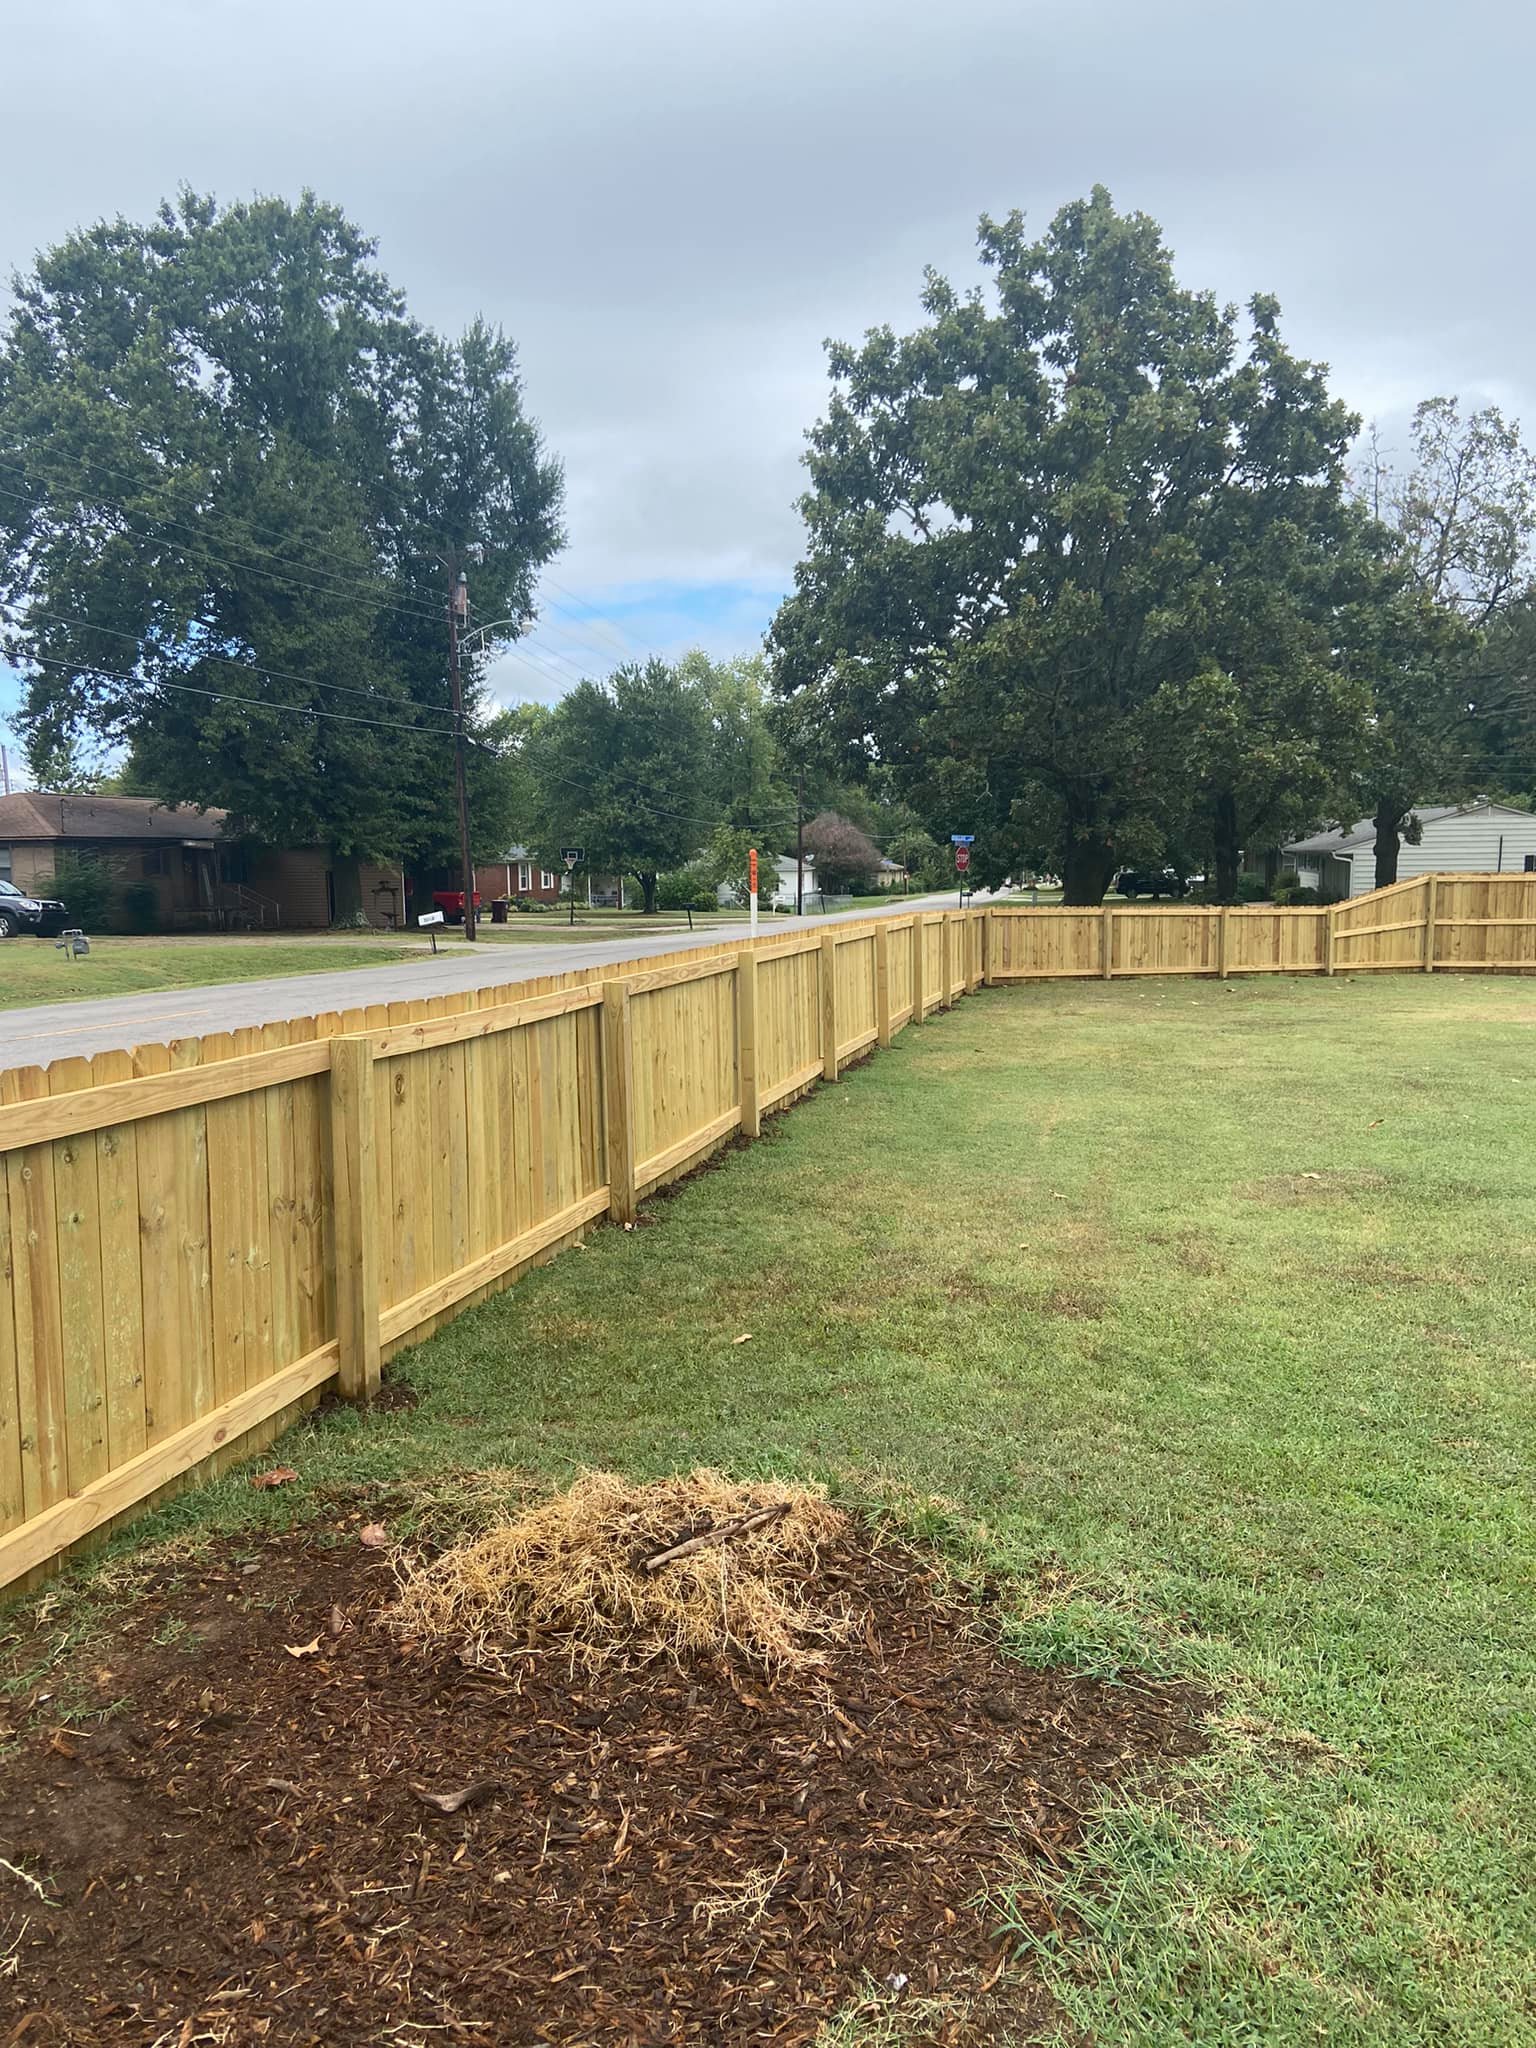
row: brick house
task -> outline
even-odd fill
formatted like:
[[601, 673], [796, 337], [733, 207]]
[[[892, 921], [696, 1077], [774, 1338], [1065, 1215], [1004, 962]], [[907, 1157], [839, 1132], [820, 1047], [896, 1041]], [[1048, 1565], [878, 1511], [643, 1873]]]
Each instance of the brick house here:
[[514, 845], [496, 862], [478, 864], [475, 871], [476, 887], [484, 909], [500, 897], [513, 901], [520, 898], [551, 905], [561, 898], [564, 874], [544, 868], [525, 846]]
[[[0, 876], [27, 890], [43, 887], [61, 856], [96, 860], [118, 886], [108, 928], [136, 929], [146, 922], [166, 931], [241, 928], [325, 929], [335, 920], [336, 892], [331, 856], [322, 848], [264, 849], [232, 835], [227, 811], [166, 805], [149, 798], [48, 792], [24, 792], [0, 797]], [[399, 870], [364, 863], [360, 870], [363, 909], [370, 923], [384, 929], [402, 924], [406, 914], [405, 879]], [[123, 898], [127, 889], [153, 892], [153, 918], [136, 920]]]

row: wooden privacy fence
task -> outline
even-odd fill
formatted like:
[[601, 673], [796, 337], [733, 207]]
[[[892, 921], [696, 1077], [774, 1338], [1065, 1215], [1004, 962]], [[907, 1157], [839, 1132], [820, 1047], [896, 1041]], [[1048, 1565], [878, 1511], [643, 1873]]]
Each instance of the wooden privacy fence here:
[[1268, 904], [1227, 908], [1168, 904], [1075, 910], [998, 905], [985, 913], [990, 928], [987, 981], [1161, 975], [1329, 974], [1380, 969], [1530, 970], [1536, 967], [1536, 874], [1499, 875], [1426, 875], [1332, 906], [1282, 908]]
[[0, 1075], [0, 1585], [40, 1567], [195, 1467], [249, 1453], [284, 1427], [332, 1381], [353, 1398], [376, 1389], [383, 1358], [574, 1239], [597, 1217], [633, 1218], [638, 1200], [739, 1130], [755, 1137], [763, 1116], [979, 981], [980, 913], [932, 912], [836, 926], [466, 995], [373, 1008]]
[[598, 1216], [630, 1220], [640, 1198], [855, 1058], [978, 984], [1060, 976], [1351, 971], [1362, 968], [1536, 968], [1536, 877], [1426, 877], [1329, 910], [1163, 908], [1086, 911], [999, 906], [883, 917], [454, 996], [375, 1007], [0, 1074], [0, 1586], [43, 1566], [182, 1476], [258, 1449], [333, 1382], [353, 1398], [377, 1388], [382, 1360], [574, 1239]]

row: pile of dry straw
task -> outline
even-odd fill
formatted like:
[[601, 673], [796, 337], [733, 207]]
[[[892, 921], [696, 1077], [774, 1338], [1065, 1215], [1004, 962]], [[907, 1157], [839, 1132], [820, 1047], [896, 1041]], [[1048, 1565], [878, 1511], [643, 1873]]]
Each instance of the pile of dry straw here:
[[[401, 1565], [399, 1594], [385, 1617], [390, 1626], [416, 1643], [455, 1647], [470, 1663], [504, 1670], [530, 1651], [558, 1648], [589, 1669], [615, 1656], [690, 1658], [730, 1654], [773, 1672], [811, 1666], [821, 1660], [820, 1644], [846, 1634], [852, 1624], [846, 1603], [819, 1603], [812, 1595], [819, 1550], [847, 1533], [847, 1518], [816, 1489], [774, 1482], [739, 1484], [707, 1468], [641, 1486], [609, 1473], [585, 1473], [565, 1491], [427, 1562]], [[763, 1526], [692, 1551], [648, 1571], [643, 1564], [662, 1550], [765, 1509], [783, 1509]]]

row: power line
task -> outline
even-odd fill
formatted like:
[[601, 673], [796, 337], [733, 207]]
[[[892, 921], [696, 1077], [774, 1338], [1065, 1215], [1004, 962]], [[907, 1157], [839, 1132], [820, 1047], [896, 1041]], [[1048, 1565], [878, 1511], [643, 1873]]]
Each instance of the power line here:
[[[90, 479], [97, 474], [116, 477], [142, 491], [147, 479], [100, 462], [80, 463], [73, 473], [54, 464], [52, 473], [0, 458], [0, 469], [52, 489], [83, 485], [87, 494], [121, 514], [125, 520], [139, 520], [206, 538], [202, 529], [172, 515], [131, 511], [121, 498], [100, 490]], [[377, 599], [375, 584], [325, 568], [313, 572], [325, 580], [320, 583], [294, 576], [290, 568], [273, 569], [212, 536], [225, 553], [219, 557], [202, 550], [202, 558], [222, 567], [246, 566], [277, 581], [324, 594], [361, 591]], [[621, 649], [645, 657], [646, 650], [627, 632], [552, 577], [540, 576], [596, 622], [593, 627], [555, 599], [547, 599], [550, 608], [566, 617], [597, 647], [603, 647], [597, 633], [607, 631]], [[430, 602], [408, 604], [378, 599], [388, 609], [435, 625], [440, 623], [438, 612]], [[291, 537], [282, 530], [251, 522], [249, 532], [285, 541]], [[275, 562], [283, 559], [273, 551], [259, 548], [255, 553]], [[162, 471], [154, 482], [174, 481], [177, 471]], [[33, 501], [21, 493], [4, 492], [18, 502], [30, 505]]]
[[[242, 568], [278, 584], [333, 599], [343, 595], [345, 586], [329, 587], [296, 575], [291, 571], [274, 570], [238, 556], [217, 555], [208, 549], [194, 546], [185, 541], [165, 540], [129, 527], [122, 537], [136, 541], [142, 545], [174, 547], [192, 558], [236, 574]], [[432, 613], [396, 604], [379, 596], [374, 586], [355, 581], [350, 587], [368, 593], [380, 609], [396, 613], [421, 625], [441, 623]], [[134, 515], [115, 500], [102, 496], [97, 500], [127, 521], [140, 516], [153, 520], [154, 515]], [[29, 506], [33, 502], [23, 494], [0, 487], [0, 496]]]
[[[123, 518], [139, 518], [156, 525], [174, 527], [202, 537], [202, 529], [171, 515], [131, 511], [121, 499], [90, 484], [87, 471], [84, 478], [84, 494], [122, 514]], [[83, 478], [78, 475], [73, 479], [66, 473], [55, 477], [0, 458], [0, 469], [52, 489], [79, 487]], [[372, 583], [331, 570], [323, 569], [317, 572], [335, 585], [337, 594], [350, 589], [373, 591]], [[437, 613], [427, 604], [416, 606], [393, 606], [435, 624], [439, 622]], [[234, 562], [259, 569], [254, 558], [234, 549], [228, 551]], [[273, 538], [292, 539], [276, 529], [253, 525], [251, 532], [271, 534]], [[118, 475], [143, 487], [142, 480], [133, 478], [129, 472], [108, 470], [103, 466], [103, 473]], [[268, 556], [272, 560], [282, 560], [272, 550], [258, 549], [257, 554]], [[163, 472], [161, 481], [174, 481], [176, 472]], [[27, 504], [32, 501], [16, 493], [6, 493]]]
[[[275, 680], [285, 680], [311, 687], [376, 700], [377, 691], [282, 670], [256, 660], [243, 660], [238, 657], [202, 651], [196, 656], [199, 660], [215, 662]], [[45, 607], [29, 606], [21, 623], [39, 617], [79, 626], [90, 632], [104, 634], [138, 644], [141, 636], [98, 624], [80, 615], [56, 611]], [[0, 602], [0, 613], [11, 613], [13, 609]], [[211, 626], [211, 622], [199, 618], [196, 623]], [[10, 620], [13, 626], [19, 623], [14, 614]]]
[[[589, 603], [549, 574], [545, 573], [540, 580], [548, 583], [551, 588], [562, 593], [579, 610], [590, 614], [596, 624], [629, 645], [632, 650], [644, 657], [646, 650], [617, 621], [608, 619]], [[567, 609], [550, 600], [554, 608], [562, 611]]]
[[234, 693], [111, 671], [94, 664], [67, 662], [55, 657], [30, 655], [25, 658], [35, 666], [58, 669], [75, 676], [87, 673], [102, 680], [115, 681], [158, 692], [167, 690], [245, 707], [329, 720], [334, 723], [408, 732], [421, 736], [452, 739], [452, 729], [397, 721], [366, 718], [321, 707], [243, 696]]

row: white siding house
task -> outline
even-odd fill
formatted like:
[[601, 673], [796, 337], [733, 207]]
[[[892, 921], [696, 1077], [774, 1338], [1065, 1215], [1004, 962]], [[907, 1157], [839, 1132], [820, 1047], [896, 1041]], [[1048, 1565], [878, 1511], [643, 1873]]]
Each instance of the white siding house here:
[[[1419, 844], [1401, 844], [1397, 878], [1404, 881], [1428, 872], [1520, 872], [1527, 856], [1536, 857], [1536, 814], [1483, 800], [1460, 806], [1426, 806], [1415, 811], [1422, 831]], [[1324, 901], [1367, 894], [1375, 885], [1375, 828], [1370, 818], [1350, 828], [1315, 834], [1284, 845], [1281, 853], [1305, 885], [1317, 888]]]
[[[759, 855], [759, 906], [761, 911], [795, 908], [797, 892], [797, 864], [794, 857]], [[804, 865], [804, 893], [808, 907], [820, 908], [813, 857], [807, 854]], [[745, 907], [744, 900], [726, 883], [717, 886], [717, 900], [721, 908]]]

